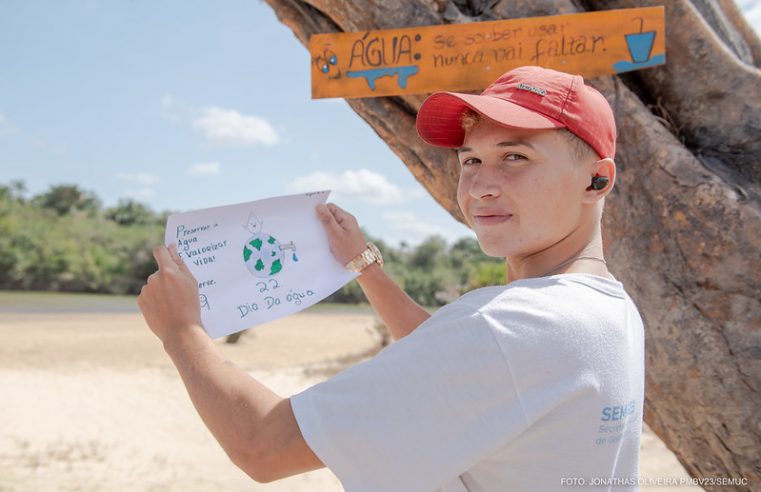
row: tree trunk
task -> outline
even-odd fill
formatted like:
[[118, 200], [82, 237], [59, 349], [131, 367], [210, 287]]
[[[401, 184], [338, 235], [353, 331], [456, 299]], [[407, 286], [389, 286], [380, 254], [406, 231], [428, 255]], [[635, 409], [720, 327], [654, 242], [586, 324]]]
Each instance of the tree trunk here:
[[[609, 99], [618, 123], [617, 176], [603, 219], [603, 234], [611, 271], [623, 282], [641, 310], [646, 329], [646, 391], [644, 419], [674, 453], [693, 477], [746, 477], [749, 485], [731, 490], [761, 490], [761, 214], [761, 43], [731, 0], [677, 0], [666, 2], [667, 64], [633, 73], [588, 80]], [[356, 31], [559, 14], [595, 10], [657, 5], [665, 2], [625, 0], [496, 0], [357, 0], [267, 0], [278, 16], [306, 47], [311, 33]], [[464, 221], [456, 202], [457, 168], [454, 152], [425, 145], [414, 131], [415, 116], [426, 95], [349, 99], [350, 106], [377, 132], [434, 198], [457, 220]], [[730, 490], [716, 485], [706, 490]]]

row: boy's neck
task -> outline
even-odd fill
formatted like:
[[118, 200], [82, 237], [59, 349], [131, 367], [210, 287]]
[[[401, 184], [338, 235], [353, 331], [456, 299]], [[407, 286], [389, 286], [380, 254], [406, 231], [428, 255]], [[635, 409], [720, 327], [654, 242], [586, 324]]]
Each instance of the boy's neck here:
[[[525, 256], [507, 257], [507, 282], [526, 278], [530, 278], [568, 273], [586, 273], [612, 279], [605, 263], [587, 257], [604, 260], [603, 248], [600, 225], [599, 221], [591, 221], [587, 226], [583, 225], [575, 229], [566, 237], [544, 250]], [[586, 257], [573, 260], [576, 257]]]

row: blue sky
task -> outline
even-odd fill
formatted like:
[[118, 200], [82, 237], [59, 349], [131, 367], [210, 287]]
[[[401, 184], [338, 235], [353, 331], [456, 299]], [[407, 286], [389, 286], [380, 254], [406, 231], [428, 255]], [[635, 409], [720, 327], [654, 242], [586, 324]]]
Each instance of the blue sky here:
[[[186, 210], [228, 204], [303, 191], [332, 188], [335, 202], [352, 212], [370, 233], [397, 245], [402, 239], [414, 245], [431, 234], [440, 234], [450, 241], [473, 233], [438, 206], [373, 130], [340, 99], [310, 100], [309, 54], [287, 27], [279, 23], [270, 7], [258, 0], [185, 1], [167, 0], [35, 2], [1, 0], [0, 15], [0, 184], [23, 178], [31, 195], [46, 190], [51, 184], [72, 183], [95, 192], [110, 207], [122, 197], [132, 197], [158, 210]], [[761, 28], [761, 0], [742, 0], [738, 3], [759, 32]]]

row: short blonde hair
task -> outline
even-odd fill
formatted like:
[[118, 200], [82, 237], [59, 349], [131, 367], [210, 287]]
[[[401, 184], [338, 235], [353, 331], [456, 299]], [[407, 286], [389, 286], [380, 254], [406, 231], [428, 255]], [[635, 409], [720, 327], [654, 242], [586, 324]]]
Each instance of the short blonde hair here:
[[[581, 163], [593, 159], [598, 160], [597, 154], [589, 144], [565, 128], [560, 128], [555, 131], [560, 133], [568, 142], [571, 148], [572, 156], [577, 163]], [[484, 119], [480, 114], [470, 109], [466, 109], [461, 116], [461, 125], [466, 135]]]

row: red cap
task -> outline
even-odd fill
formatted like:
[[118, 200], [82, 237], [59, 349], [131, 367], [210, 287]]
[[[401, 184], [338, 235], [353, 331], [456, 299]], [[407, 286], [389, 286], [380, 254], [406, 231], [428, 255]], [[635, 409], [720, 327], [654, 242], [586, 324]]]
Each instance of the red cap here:
[[423, 140], [434, 146], [457, 148], [462, 146], [465, 133], [461, 125], [461, 114], [469, 108], [498, 124], [508, 127], [524, 129], [542, 129], [565, 128], [589, 144], [601, 158], [615, 157], [616, 129], [614, 115], [605, 97], [595, 89], [585, 84], [581, 76], [535, 66], [523, 66], [505, 73], [478, 95], [450, 92], [438, 92], [431, 95], [425, 100], [417, 115], [416, 126], [418, 133]]

